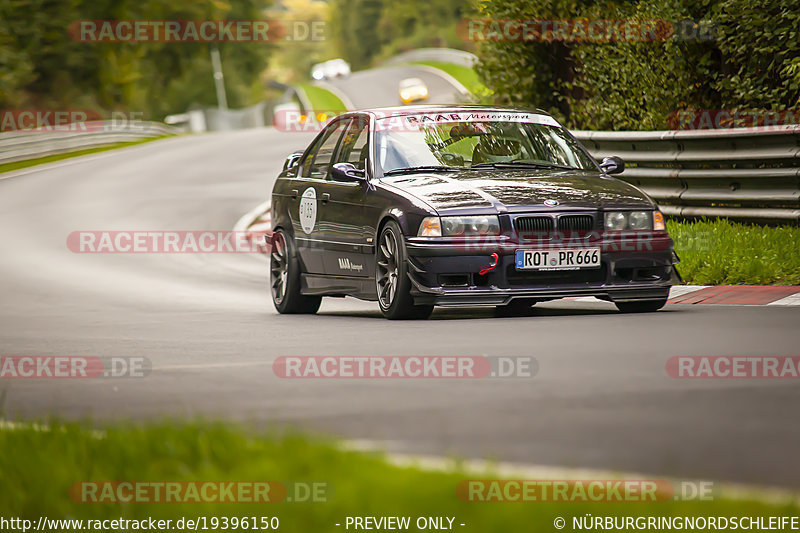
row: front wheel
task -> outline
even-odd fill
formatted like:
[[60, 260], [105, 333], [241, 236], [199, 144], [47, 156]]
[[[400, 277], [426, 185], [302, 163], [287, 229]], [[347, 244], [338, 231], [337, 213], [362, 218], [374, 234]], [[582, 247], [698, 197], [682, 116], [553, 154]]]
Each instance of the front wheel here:
[[301, 295], [300, 265], [292, 239], [283, 230], [279, 229], [273, 233], [270, 257], [270, 279], [272, 300], [277, 311], [282, 314], [313, 314], [320, 308], [322, 297]]
[[387, 319], [423, 319], [429, 317], [433, 309], [433, 305], [414, 305], [413, 298], [411, 294], [411, 282], [408, 276], [408, 268], [406, 252], [401, 230], [394, 221], [390, 221], [383, 227], [378, 241], [376, 253], [376, 285], [380, 310]]
[[615, 302], [615, 306], [623, 313], [639, 313], [654, 312], [662, 308], [667, 302], [667, 298], [662, 298], [664, 299], [627, 302]]

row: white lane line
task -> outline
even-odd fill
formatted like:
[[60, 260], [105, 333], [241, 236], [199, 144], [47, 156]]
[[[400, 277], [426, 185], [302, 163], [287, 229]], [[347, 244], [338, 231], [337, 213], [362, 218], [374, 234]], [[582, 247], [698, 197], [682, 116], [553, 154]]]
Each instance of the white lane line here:
[[675, 286], [672, 286], [670, 291], [669, 298], [675, 298], [681, 296], [703, 289], [707, 288], [710, 286], [700, 285], [679, 285]]
[[252, 362], [237, 362], [219, 363], [197, 364], [178, 365], [156, 366], [152, 367], [152, 371], [173, 370], [197, 370], [221, 368], [231, 368], [250, 367], [272, 365], [272, 361], [254, 361]]
[[236, 223], [233, 228], [233, 232], [246, 232], [249, 226], [259, 218], [263, 214], [264, 214], [270, 210], [271, 199], [260, 204], [242, 216]]
[[768, 304], [766, 305], [789, 306], [800, 306], [800, 292], [794, 294]]
[[[584, 468], [574, 468], [504, 462], [494, 462], [476, 459], [464, 460], [437, 456], [415, 455], [392, 453], [386, 453], [384, 457], [390, 463], [400, 467], [411, 467], [430, 471], [461, 472], [478, 476], [489, 474], [502, 479], [547, 480], [644, 480], [663, 479], [672, 482], [677, 488], [682, 482], [701, 483], [710, 480], [697, 480], [681, 479], [670, 476], [624, 472], [607, 471]], [[713, 496], [737, 500], [754, 500], [775, 505], [800, 505], [800, 493], [780, 488], [756, 486], [736, 483], [727, 483], [713, 482]], [[342, 449], [360, 452], [369, 452], [384, 451], [397, 441], [383, 441], [356, 440], [343, 442]]]
[[[669, 298], [673, 298], [694, 292], [709, 287], [707, 286], [681, 285], [671, 287]], [[578, 302], [602, 302], [604, 301], [591, 296], [584, 297], [579, 297], [569, 298], [570, 300]]]
[[[47, 425], [44, 425], [33, 422], [23, 422], [0, 419], [0, 431], [19, 431], [29, 429], [34, 431], [45, 432], [51, 431], [51, 427]], [[100, 430], [90, 430], [90, 435], [95, 438], [101, 438], [105, 437], [105, 433]], [[62, 432], [65, 428], [61, 428]]]
[[[271, 200], [267, 200], [266, 202], [261, 203], [241, 217], [234, 226], [233, 231], [236, 232], [257, 232], [263, 229], [270, 229], [271, 225], [271, 219], [268, 226], [269, 227], [254, 229], [261, 224], [252, 225], [257, 221], [265, 214], [270, 213], [271, 207]], [[260, 259], [263, 254], [248, 254]], [[254, 236], [250, 236], [251, 241]], [[264, 224], [267, 224], [265, 220]]]

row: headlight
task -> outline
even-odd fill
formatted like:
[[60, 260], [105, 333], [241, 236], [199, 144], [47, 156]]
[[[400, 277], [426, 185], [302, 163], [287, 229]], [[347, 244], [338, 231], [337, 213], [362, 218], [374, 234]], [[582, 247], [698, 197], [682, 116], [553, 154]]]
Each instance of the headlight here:
[[499, 221], [497, 216], [488, 215], [486, 216], [448, 217], [441, 217], [442, 229], [442, 235], [447, 236], [476, 235], [496, 235], [500, 233]]
[[605, 214], [605, 229], [615, 231], [624, 230], [627, 226], [627, 218], [625, 213], [619, 212], [609, 212]]
[[653, 229], [653, 217], [651, 211], [635, 211], [625, 212], [614, 211], [605, 213], [605, 229], [610, 231], [635, 230], [649, 230]]
[[465, 236], [488, 235], [500, 235], [499, 217], [492, 215], [485, 216], [447, 217], [428, 217], [423, 220], [418, 231], [418, 236], [436, 237], [439, 236]]
[[636, 230], [642, 230], [651, 229], [652, 225], [650, 213], [643, 211], [634, 211], [628, 214], [628, 223], [629, 229]]

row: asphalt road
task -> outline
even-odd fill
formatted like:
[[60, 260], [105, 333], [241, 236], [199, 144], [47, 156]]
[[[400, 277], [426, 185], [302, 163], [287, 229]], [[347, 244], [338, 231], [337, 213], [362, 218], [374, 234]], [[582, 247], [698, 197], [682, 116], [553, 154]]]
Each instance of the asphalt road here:
[[427, 85], [429, 92], [429, 97], [427, 101], [416, 103], [421, 104], [442, 104], [459, 103], [465, 101], [455, 86], [441, 76], [424, 67], [410, 65], [390, 66], [356, 72], [345, 78], [339, 78], [326, 81], [347, 95], [356, 109], [371, 108], [392, 105], [402, 105], [398, 93], [399, 82], [404, 79], [414, 77], [419, 78]]
[[[355, 439], [372, 439], [396, 451], [497, 458], [535, 464], [596, 468], [796, 487], [800, 431], [796, 411], [800, 394], [796, 381], [674, 380], [666, 375], [665, 360], [674, 355], [800, 355], [797, 330], [800, 308], [717, 306], [670, 306], [655, 315], [620, 315], [610, 305], [576, 302], [541, 304], [529, 318], [494, 318], [489, 310], [437, 310], [427, 322], [391, 322], [381, 319], [376, 304], [347, 300], [325, 301], [318, 316], [278, 316], [268, 297], [266, 260], [247, 254], [75, 254], [66, 248], [67, 235], [74, 230], [227, 230], [250, 208], [265, 199], [284, 155], [307, 143], [309, 136], [265, 129], [169, 139], [82, 159], [0, 181], [0, 240], [5, 248], [0, 263], [0, 355], [146, 356], [155, 368], [146, 379], [0, 380], [6, 416], [37, 418], [53, 413], [69, 418], [140, 419], [200, 415], [246, 421], [283, 423]], [[534, 379], [432, 380], [285, 380], [272, 374], [271, 361], [286, 355], [534, 355], [541, 369]]]

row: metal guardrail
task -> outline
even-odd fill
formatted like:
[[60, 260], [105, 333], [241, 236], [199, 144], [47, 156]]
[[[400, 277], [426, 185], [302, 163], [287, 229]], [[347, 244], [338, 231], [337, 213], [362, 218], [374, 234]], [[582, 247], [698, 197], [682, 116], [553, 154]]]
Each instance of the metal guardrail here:
[[112, 121], [104, 122], [82, 122], [46, 130], [23, 130], [0, 133], [0, 163], [7, 163], [95, 148], [123, 142], [135, 141], [179, 133], [177, 129], [161, 123], [152, 122], [134, 121], [122, 124]]
[[390, 64], [407, 63], [417, 61], [436, 61], [448, 63], [452, 63], [471, 68], [477, 63], [478, 59], [476, 55], [465, 51], [447, 48], [419, 48], [407, 52], [401, 53], [387, 60], [385, 64]]
[[800, 223], [800, 124], [768, 127], [713, 130], [632, 132], [627, 131], [613, 132], [572, 131], [597, 160], [615, 154], [625, 161], [626, 169], [619, 177], [639, 187], [657, 201], [665, 215], [681, 217], [724, 217], [754, 221]]

